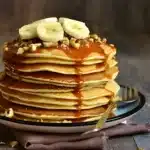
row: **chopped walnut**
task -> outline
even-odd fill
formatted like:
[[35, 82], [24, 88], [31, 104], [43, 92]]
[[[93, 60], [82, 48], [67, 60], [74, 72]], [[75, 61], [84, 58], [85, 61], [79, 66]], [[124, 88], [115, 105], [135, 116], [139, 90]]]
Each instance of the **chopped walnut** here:
[[106, 37], [105, 39], [104, 37], [102, 40], [103, 43], [106, 43], [107, 41]]
[[102, 43], [101, 38], [99, 36], [97, 40], [96, 41], [96, 42], [101, 43]]
[[64, 37], [62, 41], [62, 44], [64, 44], [68, 46], [69, 46], [69, 39], [66, 37]]
[[43, 42], [44, 47], [53, 47], [58, 46], [58, 45], [57, 41], [56, 43], [52, 42]]
[[90, 42], [86, 39], [81, 39], [83, 40], [77, 40], [76, 43], [81, 43], [79, 44], [84, 46]]
[[63, 49], [67, 49], [68, 46], [67, 45], [62, 43], [61, 46]]
[[24, 49], [23, 48], [19, 48], [17, 52], [17, 55], [22, 54], [24, 53]]
[[94, 39], [92, 38], [87, 39], [91, 42], [94, 42]]
[[111, 47], [115, 47], [114, 44], [110, 44]]
[[14, 45], [15, 47], [19, 47], [19, 43], [15, 43]]
[[14, 116], [14, 112], [12, 108], [10, 108], [5, 111], [5, 116], [9, 118], [12, 118]]
[[75, 48], [78, 49], [79, 49], [80, 45], [80, 43], [75, 41], [77, 40], [75, 38], [71, 38], [70, 41], [70, 45]]
[[36, 51], [37, 48], [36, 45], [32, 44], [31, 45], [31, 51]]
[[89, 36], [95, 40], [96, 40], [100, 37], [96, 34], [92, 34]]
[[72, 38], [71, 37], [70, 41], [76, 41], [78, 39]]
[[30, 44], [29, 47], [32, 52], [36, 51], [37, 48], [43, 45], [40, 43], [36, 43], [34, 44]]

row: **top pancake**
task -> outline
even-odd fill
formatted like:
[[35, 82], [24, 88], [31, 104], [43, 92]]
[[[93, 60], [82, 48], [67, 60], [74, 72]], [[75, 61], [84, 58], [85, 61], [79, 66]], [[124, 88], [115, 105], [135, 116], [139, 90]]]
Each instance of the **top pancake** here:
[[[58, 47], [46, 48], [39, 48], [35, 51], [32, 51], [26, 52], [22, 54], [17, 55], [18, 47], [17, 49], [15, 45], [19, 43], [18, 42], [17, 40], [7, 44], [8, 49], [6, 50], [8, 51], [4, 51], [4, 59], [7, 60], [14, 60], [15, 57], [16, 61], [18, 58], [18, 61], [23, 62], [23, 59], [30, 57], [38, 58], [42, 58], [57, 59], [63, 61], [63, 60], [68, 61], [81, 62], [86, 64], [86, 61], [94, 61], [103, 60], [107, 58], [109, 55], [114, 56], [116, 53], [116, 48], [111, 46], [106, 43], [97, 43], [95, 42], [91, 43], [90, 42], [88, 47], [84, 46], [82, 46], [78, 49], [72, 47], [68, 47], [68, 49], [65, 49], [59, 46]], [[38, 62], [40, 60], [38, 59], [36, 60], [34, 60], [34, 62]], [[28, 44], [31, 41], [27, 41]], [[22, 43], [24, 42], [26, 41], [22, 41]], [[28, 62], [30, 62], [29, 60]], [[92, 64], [91, 62], [90, 64]]]

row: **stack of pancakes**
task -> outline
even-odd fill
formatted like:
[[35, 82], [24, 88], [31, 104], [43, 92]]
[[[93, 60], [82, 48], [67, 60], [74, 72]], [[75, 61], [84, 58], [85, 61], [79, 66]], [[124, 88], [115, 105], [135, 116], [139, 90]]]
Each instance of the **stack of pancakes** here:
[[4, 56], [5, 74], [0, 82], [1, 96], [0, 104], [4, 109], [12, 108], [14, 113], [14, 117], [26, 120], [56, 122], [74, 122], [98, 120], [105, 111], [108, 105], [111, 100], [117, 100], [116, 96], [119, 90], [119, 85], [114, 80], [118, 74], [117, 62], [115, 58], [116, 53], [116, 49], [112, 44], [107, 44], [104, 39], [100, 43], [96, 42], [89, 42], [88, 44], [77, 49], [70, 46], [68, 48], [64, 48], [59, 45], [56, 47], [47, 48], [43, 47], [38, 48], [36, 51], [28, 51], [21, 54], [17, 54], [18, 49], [22, 43], [37, 43], [32, 40], [22, 40], [18, 39], [6, 44], [4, 48]]

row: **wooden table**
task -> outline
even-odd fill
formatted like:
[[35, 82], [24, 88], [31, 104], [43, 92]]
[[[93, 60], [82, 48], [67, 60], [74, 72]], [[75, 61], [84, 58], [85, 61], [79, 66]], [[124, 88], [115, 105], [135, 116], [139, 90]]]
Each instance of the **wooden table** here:
[[[149, 121], [150, 121], [150, 92], [149, 94], [150, 88], [150, 37], [147, 35], [139, 35], [129, 36], [131, 35], [126, 36], [126, 35], [122, 36], [114, 34], [110, 34], [112, 35], [109, 35], [109, 41], [116, 44], [118, 48], [118, 56], [117, 56], [119, 61], [120, 73], [118, 79], [117, 79], [120, 84], [128, 85], [137, 87], [146, 97], [147, 98], [147, 102], [144, 108], [136, 115], [132, 118], [132, 121], [138, 123], [145, 123]], [[113, 150], [137, 150], [136, 144], [134, 141], [133, 136], [125, 136], [127, 137], [115, 138], [110, 141]], [[2, 129], [5, 127], [1, 126], [0, 138], [5, 138], [10, 139], [12, 138], [10, 134], [8, 130], [5, 134], [5, 131]], [[1, 44], [2, 42], [9, 38], [8, 37], [0, 37]], [[0, 147], [0, 150], [10, 150], [10, 148], [4, 148]], [[149, 141], [150, 141], [150, 133], [148, 137], [147, 135], [147, 141]], [[145, 144], [150, 145], [149, 142]]]

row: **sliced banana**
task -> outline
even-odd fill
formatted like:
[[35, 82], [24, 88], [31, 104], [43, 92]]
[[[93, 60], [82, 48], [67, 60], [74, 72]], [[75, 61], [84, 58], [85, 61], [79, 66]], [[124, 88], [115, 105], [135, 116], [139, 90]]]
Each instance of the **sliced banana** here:
[[85, 23], [83, 22], [72, 19], [61, 17], [60, 16], [59, 21], [62, 25], [64, 22], [64, 21], [68, 20], [72, 21], [76, 21], [85, 25]]
[[62, 22], [62, 25], [65, 32], [69, 35], [76, 38], [77, 39], [83, 39], [88, 37], [90, 32], [86, 25], [85, 24], [85, 23], [78, 21], [66, 18], [59, 18], [59, 21]]
[[37, 33], [39, 38], [44, 41], [49, 42], [57, 42], [61, 40], [63, 40], [64, 34], [63, 28], [62, 27], [60, 23], [58, 22], [41, 22], [37, 27]]
[[38, 20], [32, 23], [33, 24], [37, 24], [37, 25], [42, 22], [57, 22], [59, 20], [55, 17], [49, 17], [51, 18], [47, 18], [39, 20]]
[[30, 24], [22, 26], [19, 30], [19, 34], [22, 40], [23, 39], [31, 39], [37, 37], [36, 25], [34, 24]]
[[37, 27], [40, 23], [45, 22], [57, 22], [57, 18], [55, 17], [49, 17], [51, 18], [47, 18], [39, 20], [27, 25], [25, 25], [19, 29], [19, 34], [22, 40], [23, 39], [31, 39], [37, 37]]

